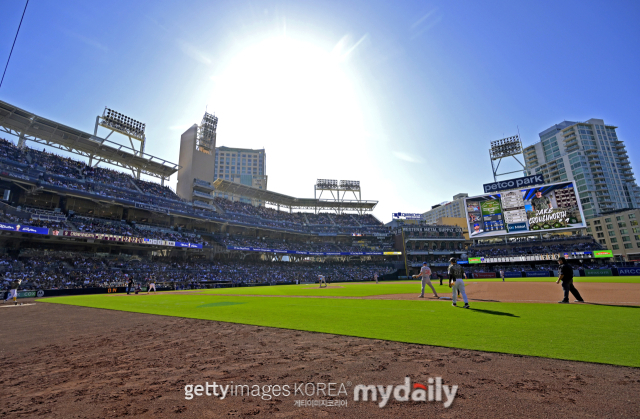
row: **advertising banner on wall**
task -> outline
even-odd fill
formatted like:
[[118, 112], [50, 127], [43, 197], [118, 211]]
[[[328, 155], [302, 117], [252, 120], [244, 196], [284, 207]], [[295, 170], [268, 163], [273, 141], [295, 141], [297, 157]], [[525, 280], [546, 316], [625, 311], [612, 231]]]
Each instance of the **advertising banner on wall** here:
[[0, 223], [0, 230], [36, 234], [49, 235], [49, 229], [41, 227], [35, 227], [27, 225], [16, 224], [8, 223]]
[[522, 277], [522, 272], [505, 272], [504, 275], [505, 278], [518, 278]]
[[471, 238], [479, 238], [519, 234], [529, 232], [551, 232], [586, 227], [583, 211], [573, 182], [564, 182], [560, 183], [549, 184], [465, 198], [465, 210]]
[[623, 276], [640, 276], [640, 267], [634, 267], [630, 268], [618, 268], [618, 275]]
[[191, 248], [195, 248], [202, 249], [202, 244], [169, 241], [158, 239], [151, 239], [139, 237], [126, 236], [107, 234], [82, 232], [70, 231], [66, 230], [62, 232], [62, 236], [70, 237], [100, 240], [112, 241], [125, 243], [129, 243], [153, 245], [172, 247]]
[[257, 252], [277, 253], [284, 254], [316, 256], [371, 256], [394, 255], [401, 255], [403, 252], [384, 252], [380, 251], [372, 252], [315, 252], [305, 251], [283, 250], [263, 248], [231, 246], [227, 246], [228, 251], [229, 250], [252, 251]]
[[473, 273], [473, 278], [496, 278], [496, 273], [494, 272], [476, 272], [478, 273]]
[[549, 271], [527, 271], [526, 274], [527, 277], [549, 277]]
[[586, 276], [610, 276], [613, 274], [612, 273], [611, 269], [585, 269], [584, 271]]

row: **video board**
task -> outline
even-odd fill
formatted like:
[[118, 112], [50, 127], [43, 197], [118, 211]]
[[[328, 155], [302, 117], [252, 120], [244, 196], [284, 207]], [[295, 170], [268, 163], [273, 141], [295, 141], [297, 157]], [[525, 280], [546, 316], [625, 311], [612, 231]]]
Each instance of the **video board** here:
[[521, 189], [502, 191], [500, 193], [488, 194], [465, 198], [465, 210], [471, 239], [495, 236], [521, 234], [529, 232], [551, 232], [586, 227], [583, 211], [574, 183], [571, 181], [559, 183], [542, 185]]

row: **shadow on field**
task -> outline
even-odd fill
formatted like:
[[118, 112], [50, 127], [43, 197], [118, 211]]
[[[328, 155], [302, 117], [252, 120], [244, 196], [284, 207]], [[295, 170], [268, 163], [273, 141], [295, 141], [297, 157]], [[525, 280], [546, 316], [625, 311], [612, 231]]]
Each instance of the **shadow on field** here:
[[478, 309], [474, 308], [470, 308], [469, 310], [477, 312], [479, 312], [492, 315], [503, 316], [519, 318], [520, 316], [515, 315], [511, 313], [504, 312], [492, 310]]
[[637, 309], [640, 308], [640, 306], [626, 305], [606, 304], [602, 303], [588, 302], [579, 302], [581, 303], [576, 303], [574, 304], [587, 305], [603, 306], [614, 307], [629, 308], [633, 308]]

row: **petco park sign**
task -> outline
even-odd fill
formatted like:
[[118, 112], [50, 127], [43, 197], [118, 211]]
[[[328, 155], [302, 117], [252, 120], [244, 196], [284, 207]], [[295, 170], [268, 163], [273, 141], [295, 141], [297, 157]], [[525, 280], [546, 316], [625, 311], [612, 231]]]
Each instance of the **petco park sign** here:
[[522, 187], [536, 185], [545, 183], [543, 175], [534, 175], [530, 176], [502, 181], [486, 184], [483, 185], [484, 191], [486, 193], [490, 193], [505, 190], [513, 189], [517, 189]]

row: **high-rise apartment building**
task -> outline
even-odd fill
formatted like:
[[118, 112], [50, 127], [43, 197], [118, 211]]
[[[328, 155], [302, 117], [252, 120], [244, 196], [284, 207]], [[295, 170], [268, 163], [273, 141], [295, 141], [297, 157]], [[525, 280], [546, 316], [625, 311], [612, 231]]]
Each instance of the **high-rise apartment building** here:
[[[214, 179], [222, 179], [250, 186], [261, 189], [267, 189], [266, 161], [266, 154], [264, 149], [255, 149], [233, 148], [222, 146], [216, 148], [215, 156]], [[263, 205], [263, 202], [259, 201], [254, 202], [242, 197], [231, 197], [226, 194], [216, 192], [215, 196], [225, 197], [234, 200], [238, 200], [256, 205]]]
[[617, 127], [605, 124], [602, 119], [591, 119], [585, 122], [576, 122], [564, 121], [549, 128], [539, 134], [540, 142], [524, 148], [525, 161], [529, 175], [543, 174], [546, 181], [551, 183], [569, 180], [575, 181], [586, 218], [592, 218], [611, 211], [640, 207], [640, 189], [636, 183], [624, 144], [618, 137], [616, 131]]
[[464, 206], [464, 198], [468, 197], [468, 193], [460, 193], [452, 197], [453, 201], [443, 203], [432, 206], [432, 209], [424, 213], [423, 216], [424, 221], [428, 224], [436, 224], [440, 218], [466, 218]]

